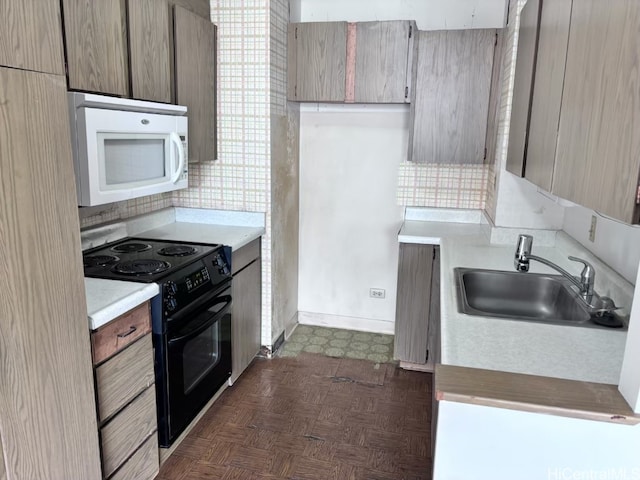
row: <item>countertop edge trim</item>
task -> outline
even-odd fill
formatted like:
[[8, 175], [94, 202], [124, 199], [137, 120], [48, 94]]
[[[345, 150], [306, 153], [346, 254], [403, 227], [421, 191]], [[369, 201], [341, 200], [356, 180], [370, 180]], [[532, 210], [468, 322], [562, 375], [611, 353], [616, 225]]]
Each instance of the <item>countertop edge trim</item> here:
[[[531, 375], [438, 364], [435, 371], [436, 378], [435, 383], [436, 397], [437, 401], [446, 401], [558, 416], [626, 425], [636, 425], [640, 423], [640, 415], [635, 415], [622, 396], [615, 385], [611, 385]], [[539, 389], [541, 384], [547, 384], [551, 390], [578, 388], [582, 393], [581, 403], [592, 402], [594, 406], [603, 403], [598, 401], [603, 391], [614, 396], [613, 401], [599, 408], [588, 409], [581, 405], [572, 406], [569, 401], [562, 405], [543, 404], [538, 397], [529, 401], [523, 399], [528, 393], [520, 387], [533, 379], [537, 382], [535, 388]], [[495, 388], [495, 394], [487, 394], [488, 387]], [[588, 398], [590, 393], [592, 398]]]

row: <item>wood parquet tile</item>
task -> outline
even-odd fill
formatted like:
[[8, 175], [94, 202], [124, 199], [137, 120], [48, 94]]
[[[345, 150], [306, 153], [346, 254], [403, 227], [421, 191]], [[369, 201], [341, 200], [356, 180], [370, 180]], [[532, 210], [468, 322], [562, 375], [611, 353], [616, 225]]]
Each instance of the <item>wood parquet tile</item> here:
[[430, 479], [431, 465], [430, 424], [431, 402], [431, 374], [400, 370], [390, 364], [376, 364], [364, 360], [341, 359], [301, 353], [296, 357], [256, 359], [233, 387], [229, 387], [203, 417], [163, 466], [156, 480], [422, 480]]

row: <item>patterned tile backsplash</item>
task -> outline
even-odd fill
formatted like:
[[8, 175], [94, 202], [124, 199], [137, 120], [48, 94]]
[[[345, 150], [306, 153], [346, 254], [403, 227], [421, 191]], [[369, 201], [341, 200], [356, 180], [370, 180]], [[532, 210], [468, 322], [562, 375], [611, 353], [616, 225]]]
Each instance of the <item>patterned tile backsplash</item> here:
[[484, 209], [489, 171], [489, 165], [435, 165], [417, 164], [409, 162], [402, 162], [400, 166], [397, 197], [399, 205], [412, 206], [469, 209]]

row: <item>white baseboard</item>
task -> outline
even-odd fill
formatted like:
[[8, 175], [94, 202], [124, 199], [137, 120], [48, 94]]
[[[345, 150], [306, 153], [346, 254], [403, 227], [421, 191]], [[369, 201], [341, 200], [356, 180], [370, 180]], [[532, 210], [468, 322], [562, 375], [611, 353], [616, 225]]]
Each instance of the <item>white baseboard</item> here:
[[332, 328], [337, 328], [367, 332], [394, 335], [394, 322], [354, 317], [298, 311], [298, 323], [302, 325], [307, 325], [322, 326]]

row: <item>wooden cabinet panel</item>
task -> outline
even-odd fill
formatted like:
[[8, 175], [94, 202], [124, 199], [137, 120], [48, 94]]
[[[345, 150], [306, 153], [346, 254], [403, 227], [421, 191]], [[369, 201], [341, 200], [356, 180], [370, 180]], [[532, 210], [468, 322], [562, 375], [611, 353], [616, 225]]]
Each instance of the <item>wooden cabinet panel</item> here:
[[72, 478], [95, 479], [101, 477], [89, 335], [70, 139], [65, 77], [0, 67], [0, 223], [0, 376], [0, 421], [3, 441], [4, 465], [8, 478]]
[[207, 19], [201, 17], [179, 6], [174, 6], [174, 23], [176, 104], [188, 106], [189, 134], [188, 157], [190, 161], [214, 160], [217, 156], [216, 145], [216, 27]]
[[150, 319], [149, 302], [145, 303], [133, 309], [92, 333], [91, 338], [94, 364], [100, 363], [151, 331], [151, 323]]
[[562, 99], [556, 161], [552, 193], [626, 222], [637, 221], [636, 195], [640, 165], [640, 92], [636, 80], [640, 66], [640, 34], [640, 2], [633, 0], [618, 0], [607, 2], [596, 0], [581, 0], [573, 3], [567, 55], [564, 89]]
[[566, 58], [572, 0], [544, 0], [540, 16], [539, 34], [536, 59], [535, 76], [531, 108], [527, 147], [525, 177], [529, 180], [547, 191], [551, 191], [556, 149]]
[[314, 22], [291, 24], [289, 28], [293, 30], [293, 37], [296, 47], [296, 60], [295, 65], [288, 65], [296, 71], [295, 84], [293, 88], [293, 96], [289, 95], [289, 100], [303, 101], [345, 102], [346, 71], [347, 27], [347, 22]]
[[434, 245], [405, 244], [400, 244], [395, 332], [394, 343], [394, 358], [402, 361], [425, 365], [427, 358], [429, 318], [430, 312], [430, 296], [434, 255]]
[[233, 383], [248, 366], [259, 351], [261, 346], [261, 281], [260, 238], [237, 251], [243, 256], [237, 259], [236, 252], [233, 253], [232, 266], [253, 255], [252, 261], [245, 268], [234, 274], [233, 281], [232, 344], [232, 370], [231, 383]]
[[151, 480], [155, 478], [159, 470], [159, 458], [158, 439], [157, 435], [151, 435], [138, 450], [109, 480]]
[[169, 5], [166, 0], [128, 0], [130, 73], [131, 81], [132, 97], [138, 99], [170, 103], [172, 99], [171, 76], [170, 14]]
[[448, 31], [420, 31], [418, 37], [418, 54], [411, 108], [411, 121], [409, 145], [409, 161], [425, 163], [460, 164], [481, 164], [484, 160], [484, 153], [494, 48], [496, 41], [496, 30], [475, 29]]
[[521, 11], [513, 94], [509, 134], [506, 169], [515, 175], [522, 177], [525, 171], [526, 150], [535, 67], [539, 20], [541, 0], [529, 0]]
[[495, 162], [498, 145], [498, 139], [500, 112], [500, 102], [502, 94], [503, 64], [502, 66], [503, 51], [505, 39], [505, 31], [502, 29], [497, 31], [497, 37], [493, 60], [493, 67], [492, 71], [487, 128], [485, 142], [486, 154], [485, 163], [491, 163]]
[[171, 5], [177, 5], [186, 9], [194, 13], [203, 18], [210, 19], [211, 17], [210, 5], [209, 0], [170, 0]]
[[138, 394], [153, 384], [155, 379], [152, 341], [151, 335], [147, 335], [96, 369], [96, 386], [98, 398], [98, 407], [99, 419], [102, 423], [120, 409]]
[[104, 473], [106, 477], [112, 474], [137, 447], [142, 444], [145, 439], [156, 432], [157, 428], [155, 394], [155, 389], [149, 388], [138, 397], [102, 429], [102, 449]]
[[409, 53], [412, 49], [413, 41], [413, 33], [417, 31], [414, 22], [404, 21], [386, 21], [382, 22], [360, 22], [356, 24], [355, 87], [355, 102], [384, 103], [401, 103], [408, 102], [408, 79], [411, 72], [408, 69]]
[[112, 94], [125, 97], [129, 95], [128, 80], [128, 65], [126, 31], [126, 16], [124, 0], [101, 0], [97, 2], [89, 2], [85, 0], [62, 0], [64, 16], [65, 40], [67, 56], [69, 88], [73, 89]]
[[233, 275], [254, 260], [259, 258], [261, 254], [261, 239], [259, 238], [242, 247], [239, 249], [233, 251], [231, 265]]
[[0, 3], [0, 65], [35, 71], [65, 75], [64, 64], [60, 4], [58, 0], [23, 0], [17, 1], [5, 0]]

